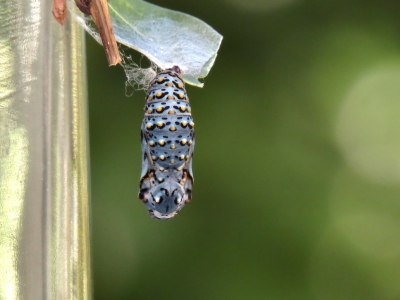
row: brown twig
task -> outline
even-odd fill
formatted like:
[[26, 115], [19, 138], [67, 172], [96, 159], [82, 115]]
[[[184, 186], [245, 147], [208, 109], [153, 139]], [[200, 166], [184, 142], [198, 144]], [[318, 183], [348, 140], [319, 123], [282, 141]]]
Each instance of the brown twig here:
[[90, 7], [90, 12], [99, 31], [106, 54], [108, 60], [109, 66], [118, 64], [121, 60], [121, 59], [113, 30], [108, 8], [107, 0], [92, 0]]
[[[97, 27], [102, 40], [103, 46], [105, 50], [108, 61], [109, 66], [113, 66], [121, 62], [121, 59], [118, 48], [113, 30], [109, 12], [108, 7], [107, 0], [75, 0], [77, 7], [85, 14], [92, 16]], [[52, 11], [55, 18], [62, 26], [65, 20], [66, 4], [66, 0], [53, 0], [53, 6]]]

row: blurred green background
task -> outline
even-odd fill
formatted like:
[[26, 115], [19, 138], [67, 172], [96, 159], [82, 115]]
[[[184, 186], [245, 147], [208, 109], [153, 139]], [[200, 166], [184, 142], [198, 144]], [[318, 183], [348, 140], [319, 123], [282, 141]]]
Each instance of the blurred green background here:
[[152, 3], [191, 14], [205, 21], [224, 36], [220, 51], [203, 89], [188, 87], [196, 129], [196, 146], [194, 160], [195, 183], [192, 202], [172, 221], [151, 220], [145, 207], [137, 197], [141, 163], [140, 134], [145, 94], [141, 90], [126, 98], [124, 73], [121, 67], [108, 68], [103, 50], [91, 37], [87, 38], [90, 123], [94, 285], [95, 299], [183, 299], [188, 300], [231, 299], [321, 299], [325, 300], [352, 299], [400, 299], [400, 6], [399, 0], [366, 1], [350, 0], [230, 0], [210, 1], [159, 0]]

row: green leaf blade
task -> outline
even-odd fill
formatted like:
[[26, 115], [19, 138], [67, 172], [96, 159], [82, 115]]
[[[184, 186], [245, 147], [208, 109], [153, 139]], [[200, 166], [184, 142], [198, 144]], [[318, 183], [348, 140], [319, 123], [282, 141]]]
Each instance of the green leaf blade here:
[[215, 60], [220, 45], [222, 40], [222, 36], [207, 24], [200, 20], [187, 14], [159, 7], [155, 5], [139, 0], [110, 0], [108, 3], [114, 31], [117, 41], [142, 53], [162, 69], [168, 68], [177, 65], [181, 68], [185, 81], [190, 84], [201, 87], [203, 84], [197, 80], [206, 76], [209, 72]]

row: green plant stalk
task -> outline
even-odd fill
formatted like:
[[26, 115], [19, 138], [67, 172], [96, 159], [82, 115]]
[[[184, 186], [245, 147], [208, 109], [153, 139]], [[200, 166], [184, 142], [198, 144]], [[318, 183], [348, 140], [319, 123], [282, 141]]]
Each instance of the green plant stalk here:
[[68, 15], [64, 26], [60, 26], [53, 18], [51, 12], [52, 0], [3, 0], [0, 6], [0, 216], [0, 299], [91, 299], [88, 167], [87, 101], [84, 38], [83, 30]]

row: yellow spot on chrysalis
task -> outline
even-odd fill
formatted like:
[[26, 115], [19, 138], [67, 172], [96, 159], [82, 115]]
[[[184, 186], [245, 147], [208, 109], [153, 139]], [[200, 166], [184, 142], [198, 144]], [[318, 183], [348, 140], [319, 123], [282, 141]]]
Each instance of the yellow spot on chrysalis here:
[[149, 129], [150, 129], [154, 126], [153, 125], [152, 123], [148, 123], [146, 127]]
[[151, 96], [150, 96], [148, 97], [148, 101], [150, 101], [154, 98]]
[[187, 141], [186, 139], [182, 139], [181, 144], [184, 145], [188, 142]]
[[162, 146], [166, 143], [165, 142], [164, 140], [161, 140], [157, 143], [160, 143], [158, 144]]
[[176, 147], [173, 143], [170, 147], [170, 149], [176, 149]]
[[188, 110], [189, 114], [191, 112], [191, 108], [189, 106]]
[[170, 114], [175, 114], [175, 111], [173, 110], [171, 110], [167, 113]]
[[193, 122], [191, 122], [190, 125], [192, 127], [196, 124]]
[[163, 109], [164, 108], [160, 106], [156, 108], [157, 113], [158, 112], [162, 112]]
[[173, 85], [170, 81], [169, 83], [168, 81], [167, 86], [171, 87]]
[[150, 107], [147, 112], [150, 114], [151, 112], [152, 114], [152, 109]]
[[165, 170], [162, 166], [161, 168], [160, 166], [159, 171], [163, 172]]
[[171, 131], [175, 131], [176, 129], [176, 127], [175, 126], [171, 126], [169, 130]]
[[178, 168], [176, 169], [179, 171], [181, 171], [183, 169], [184, 165], [183, 165]]
[[182, 75], [181, 74], [177, 74], [178, 78], [182, 79]]
[[157, 92], [156, 95], [156, 97], [161, 97], [162, 93], [161, 92]]
[[156, 197], [154, 198], [156, 203], [160, 203], [161, 200], [160, 197]]
[[160, 122], [157, 123], [157, 126], [160, 127], [164, 126], [164, 123], [160, 121]]
[[182, 120], [181, 125], [185, 127], [186, 125], [187, 127], [187, 121], [183, 121]]
[[192, 139], [190, 142], [189, 140], [189, 145], [192, 145], [193, 143]]
[[169, 162], [172, 164], [176, 163], [175, 162], [175, 160], [173, 159]]
[[180, 106], [180, 110], [183, 112], [186, 111], [186, 106]]
[[178, 87], [181, 88], [183, 87], [183, 84], [182, 83], [178, 83]]
[[159, 77], [157, 80], [159, 83], [163, 81], [163, 78]]
[[154, 161], [158, 158], [156, 156], [152, 156], [152, 160]]
[[150, 146], [154, 146], [155, 143], [152, 141], [150, 141], [149, 144]]
[[169, 95], [168, 98], [169, 100], [173, 100], [174, 98], [174, 96], [173, 95]]
[[184, 98], [184, 94], [182, 93], [181, 93], [178, 95], [180, 99]]
[[161, 155], [159, 156], [160, 160], [164, 161], [165, 160], [165, 156], [163, 155]]
[[184, 160], [185, 156], [184, 155], [180, 155], [179, 158], [180, 160]]
[[164, 181], [164, 178], [160, 177], [159, 179], [158, 177], [158, 180], [160, 183]]

